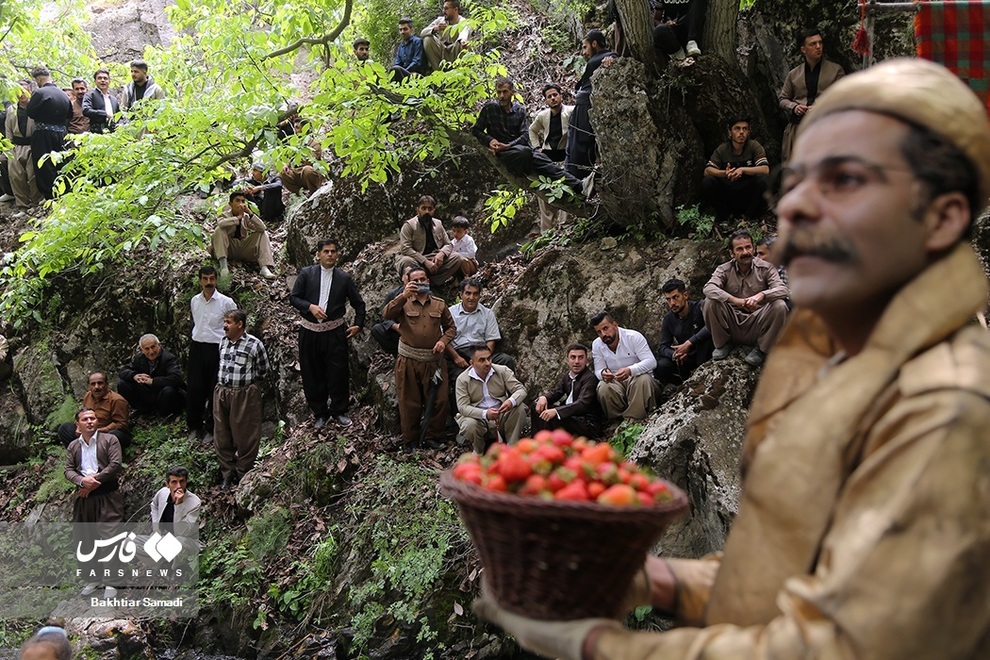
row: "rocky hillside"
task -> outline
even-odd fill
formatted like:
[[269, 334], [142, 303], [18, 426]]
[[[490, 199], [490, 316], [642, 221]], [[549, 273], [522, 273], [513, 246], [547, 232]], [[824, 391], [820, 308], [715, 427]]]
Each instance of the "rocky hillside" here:
[[[229, 293], [249, 314], [250, 331], [265, 342], [275, 367], [265, 385], [264, 438], [258, 467], [232, 492], [218, 490], [218, 466], [211, 447], [189, 442], [181, 423], [138, 423], [122, 486], [130, 519], [141, 520], [168, 464], [185, 463], [193, 474], [190, 487], [204, 500], [199, 617], [175, 624], [154, 620], [77, 620], [68, 622], [74, 639], [94, 657], [192, 658], [214, 653], [239, 658], [524, 658], [512, 641], [473, 618], [468, 607], [480, 584], [480, 566], [450, 502], [438, 494], [437, 474], [456, 460], [461, 447], [405, 453], [393, 450], [397, 424], [391, 363], [365, 333], [354, 342], [351, 358], [354, 427], [313, 430], [302, 394], [296, 354], [295, 313], [286, 298], [298, 269], [312, 262], [314, 241], [329, 235], [341, 242], [343, 267], [353, 274], [374, 318], [386, 291], [394, 286], [395, 232], [422, 193], [437, 196], [440, 216], [483, 216], [483, 200], [500, 179], [479, 151], [463, 147], [438, 161], [404, 168], [402, 175], [363, 191], [354, 180], [337, 177], [308, 201], [296, 200], [286, 221], [270, 228], [282, 277], [270, 282], [237, 265]], [[55, 425], [72, 417], [89, 371], [115, 372], [131, 355], [140, 334], [154, 331], [185, 365], [189, 340], [188, 301], [197, 290], [193, 274], [208, 258], [205, 250], [183, 253], [166, 248], [134, 255], [131, 266], [84, 279], [71, 272], [60, 274], [28, 332], [9, 333], [15, 374], [0, 389], [0, 515], [4, 522], [68, 519], [69, 487], [62, 474], [63, 450], [49, 437]], [[515, 356], [532, 399], [549, 386], [562, 369], [561, 347], [572, 341], [592, 341], [589, 317], [604, 307], [655, 343], [664, 311], [658, 285], [672, 276], [686, 280], [696, 294], [724, 253], [717, 235], [703, 241], [684, 225], [669, 239], [604, 226], [594, 220], [577, 222], [550, 238], [525, 243], [536, 209], [527, 207], [508, 227], [492, 235], [479, 223], [475, 230], [486, 288], [481, 301], [495, 309], [503, 332], [503, 349]], [[690, 493], [692, 512], [660, 542], [657, 551], [694, 557], [720, 548], [737, 504], [737, 458], [746, 411], [757, 373], [735, 356], [723, 363], [705, 365], [684, 387], [669, 392], [662, 408], [641, 426], [619, 429], [613, 441]], [[519, 3], [527, 18], [505, 47], [506, 64], [526, 89], [537, 89], [546, 79], [573, 80], [561, 48], [602, 14], [564, 12], [552, 1], [546, 14]], [[93, 27], [100, 53], [123, 60], [168, 37], [158, 0], [101, 6]], [[782, 30], [768, 27], [765, 14], [742, 17], [741, 26], [760, 35], [762, 48], [740, 54], [772, 82], [783, 77]], [[703, 157], [704, 147], [696, 140], [682, 150], [636, 152], [659, 173]], [[13, 251], [28, 220], [0, 205], [0, 250]], [[212, 228], [211, 204], [190, 197], [179, 202], [190, 220]], [[636, 65], [617, 67], [610, 89], [636, 97]], [[38, 622], [17, 620], [0, 628], [0, 643], [15, 643]], [[615, 104], [613, 130], [634, 112], [645, 118], [649, 107]]]

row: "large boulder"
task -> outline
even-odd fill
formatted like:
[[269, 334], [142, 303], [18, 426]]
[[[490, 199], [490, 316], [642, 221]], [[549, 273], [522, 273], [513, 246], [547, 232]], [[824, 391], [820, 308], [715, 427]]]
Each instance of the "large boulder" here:
[[[352, 261], [366, 246], [396, 234], [402, 223], [414, 215], [418, 200], [423, 195], [432, 195], [437, 201], [437, 216], [443, 219], [449, 229], [449, 219], [456, 215], [463, 215], [473, 222], [473, 235], [484, 258], [494, 253], [487, 229], [480, 220], [483, 216], [483, 203], [489, 191], [499, 186], [498, 174], [477, 150], [470, 148], [454, 149], [449, 157], [434, 161], [407, 163], [384, 184], [371, 183], [364, 191], [356, 177], [335, 177], [289, 215], [286, 226], [286, 252], [291, 262], [300, 267], [312, 264], [316, 244], [320, 239], [331, 237], [339, 241], [341, 263]], [[505, 243], [504, 235], [497, 240]]]
[[[601, 154], [601, 163], [596, 185], [609, 220], [624, 226], [670, 230], [676, 226], [676, 207], [696, 203], [699, 193], [701, 176], [707, 157], [726, 137], [724, 122], [727, 116], [739, 112], [752, 114], [757, 131], [765, 125], [753, 86], [740, 70], [713, 56], [703, 56], [691, 67], [684, 69], [671, 65], [662, 77], [652, 76], [645, 65], [631, 58], [618, 58], [609, 68], [603, 67], [594, 74], [591, 116]], [[774, 143], [760, 134], [761, 143]]]
[[689, 496], [690, 512], [669, 528], [659, 544], [664, 554], [686, 557], [698, 557], [722, 548], [732, 520], [737, 511], [740, 488], [739, 461], [749, 405], [760, 371], [749, 366], [741, 359], [744, 353], [740, 350], [724, 362], [710, 362], [699, 367], [688, 381], [649, 419], [630, 455], [632, 459], [651, 468], [683, 489]]
[[489, 291], [488, 296], [496, 297], [493, 307], [503, 335], [502, 349], [516, 357], [518, 374], [534, 396], [552, 386], [563, 370], [563, 351], [567, 344], [577, 341], [590, 346], [596, 334], [589, 324], [590, 317], [602, 310], [610, 311], [619, 325], [640, 331], [655, 346], [665, 310], [660, 287], [667, 279], [678, 278], [686, 281], [696, 298], [719, 260], [719, 250], [716, 244], [681, 239], [647, 244], [619, 244], [606, 238], [601, 244], [587, 245], [580, 249], [551, 249], [538, 256], [516, 281], [501, 291]]

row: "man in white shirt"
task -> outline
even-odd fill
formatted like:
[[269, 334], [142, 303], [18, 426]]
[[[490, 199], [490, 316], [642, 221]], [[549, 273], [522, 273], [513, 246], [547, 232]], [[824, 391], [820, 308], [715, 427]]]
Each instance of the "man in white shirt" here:
[[467, 278], [461, 282], [461, 302], [451, 307], [450, 311], [457, 329], [457, 334], [447, 347], [446, 352], [448, 359], [451, 363], [451, 380], [455, 381], [462, 371], [468, 369], [471, 356], [470, 352], [475, 345], [486, 345], [490, 350], [490, 357], [493, 364], [505, 366], [514, 371], [516, 361], [507, 354], [495, 351], [495, 344], [501, 339], [500, 330], [494, 314], [490, 309], [480, 303], [482, 288], [481, 280], [477, 278]]
[[166, 484], [153, 496], [150, 507], [151, 526], [154, 531], [163, 535], [167, 532], [172, 532], [181, 537], [183, 531], [195, 529], [198, 522], [201, 501], [198, 496], [187, 490], [188, 480], [188, 471], [185, 467], [176, 465], [169, 468], [166, 477]]
[[471, 366], [458, 377], [456, 383], [456, 398], [459, 411], [456, 418], [461, 434], [477, 453], [483, 453], [488, 444], [499, 440], [513, 444], [519, 440], [526, 411], [524, 400], [526, 396], [525, 388], [508, 367], [492, 364], [491, 348], [483, 344], [472, 347]]
[[472, 35], [472, 28], [460, 17], [460, 0], [444, 0], [442, 7], [442, 14], [420, 33], [426, 58], [433, 70], [439, 70], [441, 61], [453, 62], [464, 48], [468, 48], [468, 42]]
[[657, 388], [652, 373], [656, 366], [656, 360], [644, 336], [639, 332], [619, 327], [607, 312], [599, 312], [590, 321], [599, 337], [592, 344], [595, 374], [599, 380], [597, 395], [607, 420], [623, 417], [628, 420], [643, 420], [657, 404]]
[[236, 303], [230, 298], [216, 290], [217, 272], [213, 266], [202, 266], [198, 273], [201, 292], [192, 298], [190, 302], [193, 325], [189, 356], [187, 401], [187, 422], [190, 440], [201, 439], [204, 433], [212, 433], [213, 422], [212, 395], [217, 382], [219, 365], [219, 344], [223, 337], [223, 317], [229, 311], [237, 309]]

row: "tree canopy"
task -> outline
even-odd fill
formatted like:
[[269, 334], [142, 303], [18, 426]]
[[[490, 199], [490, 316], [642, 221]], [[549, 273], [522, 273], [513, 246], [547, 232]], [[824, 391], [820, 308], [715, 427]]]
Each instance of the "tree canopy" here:
[[[204, 245], [203, 227], [180, 214], [173, 202], [181, 194], [210, 187], [231, 175], [231, 168], [258, 159], [273, 169], [307, 159], [314, 136], [340, 160], [340, 175], [357, 177], [365, 183], [386, 181], [405, 161], [440, 157], [472, 121], [478, 102], [491, 96], [493, 78], [506, 73], [497, 48], [468, 49], [449, 69], [396, 84], [389, 81], [383, 61], [359, 64], [350, 53], [349, 41], [359, 34], [395, 29], [398, 7], [382, 13], [375, 0], [365, 4], [351, 0], [302, 0], [290, 3], [277, 1], [179, 0], [167, 10], [177, 36], [166, 46], [144, 49], [152, 77], [166, 91], [164, 100], [143, 100], [113, 134], [78, 136], [77, 146], [63, 168], [63, 194], [50, 205], [49, 214], [21, 236], [21, 248], [6, 257], [1, 273], [3, 289], [0, 311], [19, 326], [32, 316], [40, 321], [38, 302], [50, 276], [72, 269], [88, 275], [139, 249], [157, 249], [162, 243]], [[50, 19], [26, 2], [4, 3], [0, 29], [6, 29], [2, 66], [10, 81], [25, 77], [25, 69], [44, 62], [59, 81], [90, 76], [100, 63], [82, 26], [87, 14], [80, 3], [62, 2], [55, 17], [61, 32], [75, 36], [68, 45], [53, 42]], [[492, 40], [514, 22], [514, 13], [504, 5], [477, 2], [464, 6], [481, 38]], [[280, 142], [276, 125], [300, 102], [300, 115], [308, 121], [306, 131]], [[124, 78], [124, 62], [111, 69], [117, 83]], [[403, 121], [402, 131], [392, 130], [395, 121]]]

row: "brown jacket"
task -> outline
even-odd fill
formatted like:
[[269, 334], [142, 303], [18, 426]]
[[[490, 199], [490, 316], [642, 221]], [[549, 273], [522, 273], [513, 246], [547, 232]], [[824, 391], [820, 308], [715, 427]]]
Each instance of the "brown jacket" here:
[[[798, 124], [791, 121], [793, 117], [793, 111], [796, 106], [807, 104], [808, 92], [805, 76], [805, 64], [803, 60], [800, 65], [791, 70], [786, 77], [779, 96], [779, 105], [785, 112], [788, 123], [785, 128], [781, 145], [782, 162], [788, 160], [792, 149]], [[818, 95], [822, 94], [826, 89], [844, 75], [844, 71], [841, 66], [823, 58], [819, 72]]]
[[[94, 438], [97, 444], [97, 460], [99, 472], [93, 477], [102, 484], [94, 493], [100, 493], [111, 492], [117, 489], [119, 479], [122, 469], [122, 455], [119, 441], [113, 434], [96, 432]], [[64, 475], [68, 480], [78, 487], [82, 486], [83, 475], [81, 474], [82, 440], [78, 437], [68, 445]]]
[[[426, 231], [421, 228], [418, 217], [413, 217], [405, 222], [400, 229], [399, 236], [399, 251], [396, 258], [403, 256], [413, 258], [421, 265], [425, 264], [427, 257], [433, 255], [426, 255], [422, 252], [426, 246]], [[434, 217], [432, 230], [438, 253], [444, 254], [445, 259], [449, 257], [453, 249], [450, 239], [442, 224], [441, 220]]]
[[595, 658], [990, 658], [990, 536], [990, 448], [986, 428], [990, 413], [990, 334], [970, 322], [987, 298], [986, 278], [970, 246], [960, 245], [908, 283], [889, 304], [863, 351], [843, 361], [829, 362], [833, 352], [819, 317], [805, 310], [796, 313], [770, 356], [753, 401], [744, 451], [745, 476], [739, 509], [721, 559], [670, 561], [678, 583], [677, 615], [690, 626], [658, 635], [615, 630], [602, 633]]
[[383, 314], [384, 318], [399, 323], [400, 341], [416, 349], [432, 349], [438, 340], [443, 340], [446, 347], [456, 335], [456, 328], [451, 313], [443, 300], [431, 295], [424, 304], [415, 299], [408, 301], [401, 293], [386, 305]]

